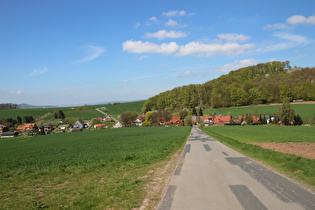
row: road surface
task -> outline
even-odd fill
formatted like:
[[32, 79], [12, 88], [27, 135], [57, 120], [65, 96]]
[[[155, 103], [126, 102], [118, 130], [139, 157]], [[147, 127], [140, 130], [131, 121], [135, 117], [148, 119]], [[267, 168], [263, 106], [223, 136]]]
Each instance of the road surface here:
[[[108, 114], [102, 111], [98, 108], [96, 108], [97, 111], [105, 115], [106, 117], [107, 115]], [[114, 121], [115, 122], [119, 121], [115, 118], [111, 116], [111, 117]]]
[[179, 162], [170, 180], [170, 183], [162, 200], [158, 207], [159, 210], [165, 210], [169, 209], [180, 210], [186, 210], [194, 209], [198, 210], [207, 209], [246, 209], [255, 210], [276, 209], [283, 210], [315, 209], [315, 194], [314, 194], [288, 179], [259, 164], [251, 159], [233, 150], [208, 136], [196, 127], [194, 127], [188, 140]]

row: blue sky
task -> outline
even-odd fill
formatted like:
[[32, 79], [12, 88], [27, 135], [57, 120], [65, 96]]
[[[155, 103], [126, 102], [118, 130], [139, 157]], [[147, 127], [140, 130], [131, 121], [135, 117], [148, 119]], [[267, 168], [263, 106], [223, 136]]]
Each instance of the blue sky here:
[[189, 84], [200, 84], [242, 67], [275, 60], [281, 61], [290, 60], [292, 66], [314, 67], [315, 49], [315, 0], [288, 0], [284, 1], [254, 0], [189, 1], [177, 0], [160, 1], [80, 0], [1, 0], [0, 5], [0, 103], [25, 103], [37, 105], [80, 105], [106, 102], [144, 100], [161, 92]]

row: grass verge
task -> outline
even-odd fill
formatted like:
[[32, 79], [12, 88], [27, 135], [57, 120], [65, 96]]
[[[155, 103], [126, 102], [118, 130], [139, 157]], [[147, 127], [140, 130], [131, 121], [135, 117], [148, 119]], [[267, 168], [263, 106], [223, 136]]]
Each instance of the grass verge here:
[[[229, 132], [230, 126], [225, 126], [227, 127], [217, 129], [214, 127], [203, 128], [202, 130], [207, 134], [212, 137], [226, 145], [254, 159], [262, 162], [272, 167], [278, 171], [288, 176], [304, 183], [311, 186], [312, 190], [315, 191], [315, 160], [308, 159], [289, 154], [285, 154], [271, 150], [265, 149], [255, 145], [247, 144], [246, 142], [242, 142], [239, 137], [245, 133], [247, 129], [257, 129], [253, 126], [242, 127], [238, 126], [239, 135], [235, 132], [233, 132], [234, 138]], [[281, 127], [271, 127], [272, 130], [276, 129]], [[289, 134], [287, 134], [286, 138], [291, 139]], [[265, 135], [271, 135], [266, 133]], [[281, 138], [284, 138], [282, 135]]]

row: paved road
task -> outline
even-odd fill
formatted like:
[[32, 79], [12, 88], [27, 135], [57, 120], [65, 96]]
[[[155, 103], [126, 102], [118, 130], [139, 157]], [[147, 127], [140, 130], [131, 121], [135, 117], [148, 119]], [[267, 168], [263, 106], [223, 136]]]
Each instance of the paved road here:
[[[106, 117], [107, 115], [108, 114], [102, 111], [98, 108], [96, 108], [97, 111], [105, 115]], [[111, 117], [114, 121], [115, 122], [119, 121], [115, 118], [111, 116]]]
[[315, 209], [315, 195], [286, 178], [261, 165], [249, 158], [233, 150], [208, 136], [196, 127], [194, 127], [186, 145], [180, 160], [170, 182], [166, 192], [161, 202], [158, 207], [159, 210], [175, 209], [176, 210], [186, 210], [194, 209], [198, 210], [207, 209], [248, 209], [252, 210], [279, 209], [283, 210]]

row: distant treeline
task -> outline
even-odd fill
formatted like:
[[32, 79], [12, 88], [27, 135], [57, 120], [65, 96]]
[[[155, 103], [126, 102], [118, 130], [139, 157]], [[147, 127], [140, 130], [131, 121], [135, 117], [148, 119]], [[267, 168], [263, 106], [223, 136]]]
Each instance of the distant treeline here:
[[237, 106], [242, 106], [254, 104], [279, 103], [285, 100], [292, 101], [294, 100], [315, 101], [315, 68], [291, 68], [288, 61], [284, 62], [274, 61], [242, 68], [235, 71], [231, 71], [227, 75], [223, 75], [218, 78], [202, 84], [193, 84], [176, 88], [172, 90], [161, 93], [148, 99], [143, 106], [143, 112], [154, 110], [164, 110], [165, 108], [178, 109], [199, 107], [206, 108], [210, 107], [215, 108]]
[[13, 103], [7, 103], [3, 104], [0, 104], [0, 110], [7, 109], [17, 109], [18, 107], [18, 105]]

